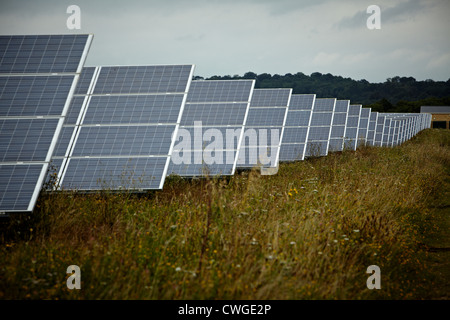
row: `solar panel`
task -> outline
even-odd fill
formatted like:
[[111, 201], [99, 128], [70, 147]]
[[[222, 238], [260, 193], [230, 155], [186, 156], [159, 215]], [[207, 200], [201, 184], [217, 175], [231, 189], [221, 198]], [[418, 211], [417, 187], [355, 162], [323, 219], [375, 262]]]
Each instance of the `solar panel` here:
[[394, 119], [395, 129], [394, 128], [394, 133], [393, 137], [392, 146], [397, 146], [399, 143], [399, 139], [400, 129], [404, 122], [404, 120], [398, 120]]
[[357, 140], [357, 147], [366, 145], [367, 141], [368, 129], [371, 111], [371, 108], [362, 108], [361, 111], [358, 129]]
[[344, 146], [344, 139], [346, 127], [347, 122], [348, 112], [350, 101], [348, 100], [337, 100], [335, 109], [331, 131], [329, 147], [329, 151], [332, 152], [342, 151]]
[[249, 168], [259, 166], [263, 168], [278, 168], [280, 146], [283, 138], [285, 124], [292, 92], [292, 89], [255, 89], [252, 96], [248, 114], [245, 125], [244, 137], [240, 146], [237, 167], [240, 168]]
[[17, 212], [32, 211], [45, 178], [54, 149], [66, 115], [93, 37], [92, 35], [25, 35], [23, 36], [0, 36], [0, 178], [2, 182], [0, 189], [0, 212]]
[[249, 113], [249, 107], [255, 84], [255, 80], [194, 80], [190, 87], [172, 155], [168, 173], [188, 177], [194, 177], [212, 175], [234, 175], [238, 158], [238, 152], [244, 136], [244, 126]]
[[368, 131], [367, 136], [366, 145], [371, 146], [375, 145], [374, 144], [375, 134], [378, 116], [378, 112], [371, 112], [370, 115], [369, 120]]
[[348, 114], [346, 130], [344, 142], [344, 148], [350, 150], [356, 150], [357, 146], [358, 132], [361, 111], [362, 105], [350, 105]]
[[389, 140], [390, 131], [391, 123], [391, 118], [390, 118], [386, 116], [385, 118], [385, 122], [384, 127], [382, 139], [382, 145], [380, 146], [388, 146]]
[[385, 115], [381, 113], [378, 114], [374, 142], [374, 146], [382, 146], [383, 134], [385, 122]]
[[306, 157], [321, 156], [326, 156], [328, 153], [331, 131], [331, 129], [336, 102], [336, 98], [323, 98], [319, 99], [316, 99], [314, 103], [314, 107], [311, 118], [311, 123], [308, 136], [305, 155]]
[[162, 189], [170, 161], [176, 134], [179, 127], [194, 69], [194, 65], [160, 65], [156, 66], [112, 66], [89, 68], [84, 68], [81, 84], [74, 98], [53, 158], [57, 167], [59, 184], [62, 189], [71, 189], [88, 191], [104, 189], [116, 190], [127, 189], [139, 190]]
[[283, 137], [279, 153], [279, 161], [289, 161], [304, 160], [309, 129], [311, 121], [311, 116], [314, 108], [314, 104], [316, 96], [315, 94], [293, 94], [291, 98], [287, 115]]

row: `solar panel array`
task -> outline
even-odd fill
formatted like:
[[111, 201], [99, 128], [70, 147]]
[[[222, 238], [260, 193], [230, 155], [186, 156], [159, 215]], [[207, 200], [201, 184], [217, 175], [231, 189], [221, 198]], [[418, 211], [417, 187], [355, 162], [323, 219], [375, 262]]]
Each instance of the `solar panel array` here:
[[103, 189], [122, 190], [135, 190], [162, 189], [166, 176], [173, 174], [189, 177], [198, 177], [210, 175], [233, 175], [237, 168], [261, 167], [261, 171], [278, 167], [278, 162], [302, 160], [306, 157], [321, 156], [347, 148], [355, 151], [358, 146], [398, 146], [422, 130], [431, 127], [431, 114], [397, 113], [379, 113], [344, 100], [316, 98], [316, 94], [293, 94], [290, 88], [255, 89], [255, 80], [192, 80], [194, 65], [122, 66], [83, 67], [92, 41], [92, 35], [45, 35], [41, 36], [0, 36], [0, 201], [0, 213], [32, 211], [47, 176], [48, 188], [90, 191]]
[[239, 168], [250, 168], [255, 167], [270, 168], [274, 168], [278, 167], [281, 142], [283, 138], [284, 130], [292, 92], [292, 89], [254, 89], [250, 104], [249, 111], [246, 121], [243, 139], [239, 151], [237, 166]]
[[306, 146], [310, 128], [311, 118], [314, 108], [316, 98], [316, 94], [294, 94], [291, 98], [282, 141], [280, 151], [280, 155], [279, 157], [280, 161], [289, 161], [304, 160], [306, 151]]
[[162, 189], [168, 168], [174, 142], [174, 138], [180, 123], [183, 110], [194, 69], [194, 65], [162, 65], [160, 66], [119, 66], [86, 68], [75, 95], [68, 118], [64, 125], [61, 137], [53, 159], [57, 168], [59, 184], [62, 189], [90, 190], [107, 189], [113, 190], [130, 189]]
[[336, 102], [336, 98], [323, 98], [315, 100], [308, 137], [305, 156], [309, 157], [326, 156], [328, 153], [331, 131], [331, 129]]
[[0, 213], [32, 211], [44, 181], [50, 161], [70, 103], [92, 40], [92, 35], [27, 35], [23, 36], [0, 36], [0, 175]]
[[255, 80], [231, 80], [227, 81], [215, 80], [198, 80], [192, 81], [180, 126], [180, 132], [176, 138], [177, 143], [174, 147], [174, 153], [168, 173], [187, 177], [225, 175], [234, 175], [238, 158], [238, 151], [241, 145], [244, 133], [244, 127], [249, 111], [249, 107], [255, 83]]
[[337, 100], [334, 114], [332, 127], [329, 145], [329, 151], [331, 152], [342, 151], [344, 147], [344, 140], [347, 122], [348, 112], [350, 101], [348, 100]]

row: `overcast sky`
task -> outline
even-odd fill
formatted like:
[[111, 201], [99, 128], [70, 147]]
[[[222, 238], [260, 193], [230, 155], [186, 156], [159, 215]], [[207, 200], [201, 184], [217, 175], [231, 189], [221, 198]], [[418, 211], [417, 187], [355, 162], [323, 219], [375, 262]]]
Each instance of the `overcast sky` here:
[[[367, 1], [361, 0], [220, 0], [137, 0], [119, 1], [67, 0], [0, 1], [0, 34], [30, 34], [93, 33], [94, 37], [86, 66], [114, 65], [196, 64], [195, 75], [206, 77], [214, 75], [242, 75], [247, 72], [281, 74], [302, 72], [309, 75], [314, 72], [328, 73], [375, 82], [384, 82], [387, 78], [395, 76], [411, 76], [419, 80], [448, 80], [450, 76], [450, 0], [442, 0]], [[69, 30], [65, 24], [70, 15], [66, 12], [68, 5], [79, 5], [81, 12], [81, 30]], [[366, 13], [367, 7], [374, 4], [381, 8], [381, 30], [369, 30], [365, 23], [372, 14]]]

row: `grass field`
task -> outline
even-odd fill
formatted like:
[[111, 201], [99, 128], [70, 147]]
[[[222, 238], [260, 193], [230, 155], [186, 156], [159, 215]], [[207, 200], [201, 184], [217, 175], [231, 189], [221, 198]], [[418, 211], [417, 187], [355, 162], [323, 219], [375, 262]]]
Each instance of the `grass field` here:
[[[437, 239], [449, 239], [443, 217], [448, 217], [450, 174], [450, 131], [428, 129], [401, 146], [394, 148], [362, 148], [354, 152], [337, 153], [321, 158], [281, 165], [277, 175], [263, 177], [256, 171], [243, 172], [228, 178], [189, 180], [173, 177], [167, 180], [163, 190], [142, 195], [106, 192], [87, 195], [72, 193], [50, 193], [40, 195], [35, 213], [30, 216], [15, 216], [2, 225], [0, 263], [0, 298], [5, 299], [431, 299], [446, 298], [440, 266], [446, 261], [432, 256]], [[68, 265], [78, 265], [81, 270], [81, 290], [69, 290], [66, 285]], [[381, 290], [369, 290], [366, 284], [370, 264], [381, 268]]]

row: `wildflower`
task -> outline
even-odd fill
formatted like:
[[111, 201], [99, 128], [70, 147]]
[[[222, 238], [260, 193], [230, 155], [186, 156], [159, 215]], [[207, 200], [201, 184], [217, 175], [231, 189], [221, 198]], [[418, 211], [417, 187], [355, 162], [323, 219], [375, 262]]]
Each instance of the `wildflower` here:
[[291, 241], [290, 244], [291, 245], [295, 245], [297, 243], [295, 241]]
[[354, 230], [352, 231], [356, 233], [357, 233], [361, 230], [356, 229]]
[[176, 272], [180, 272], [181, 270], [180, 266], [179, 268], [178, 266], [175, 270]]

